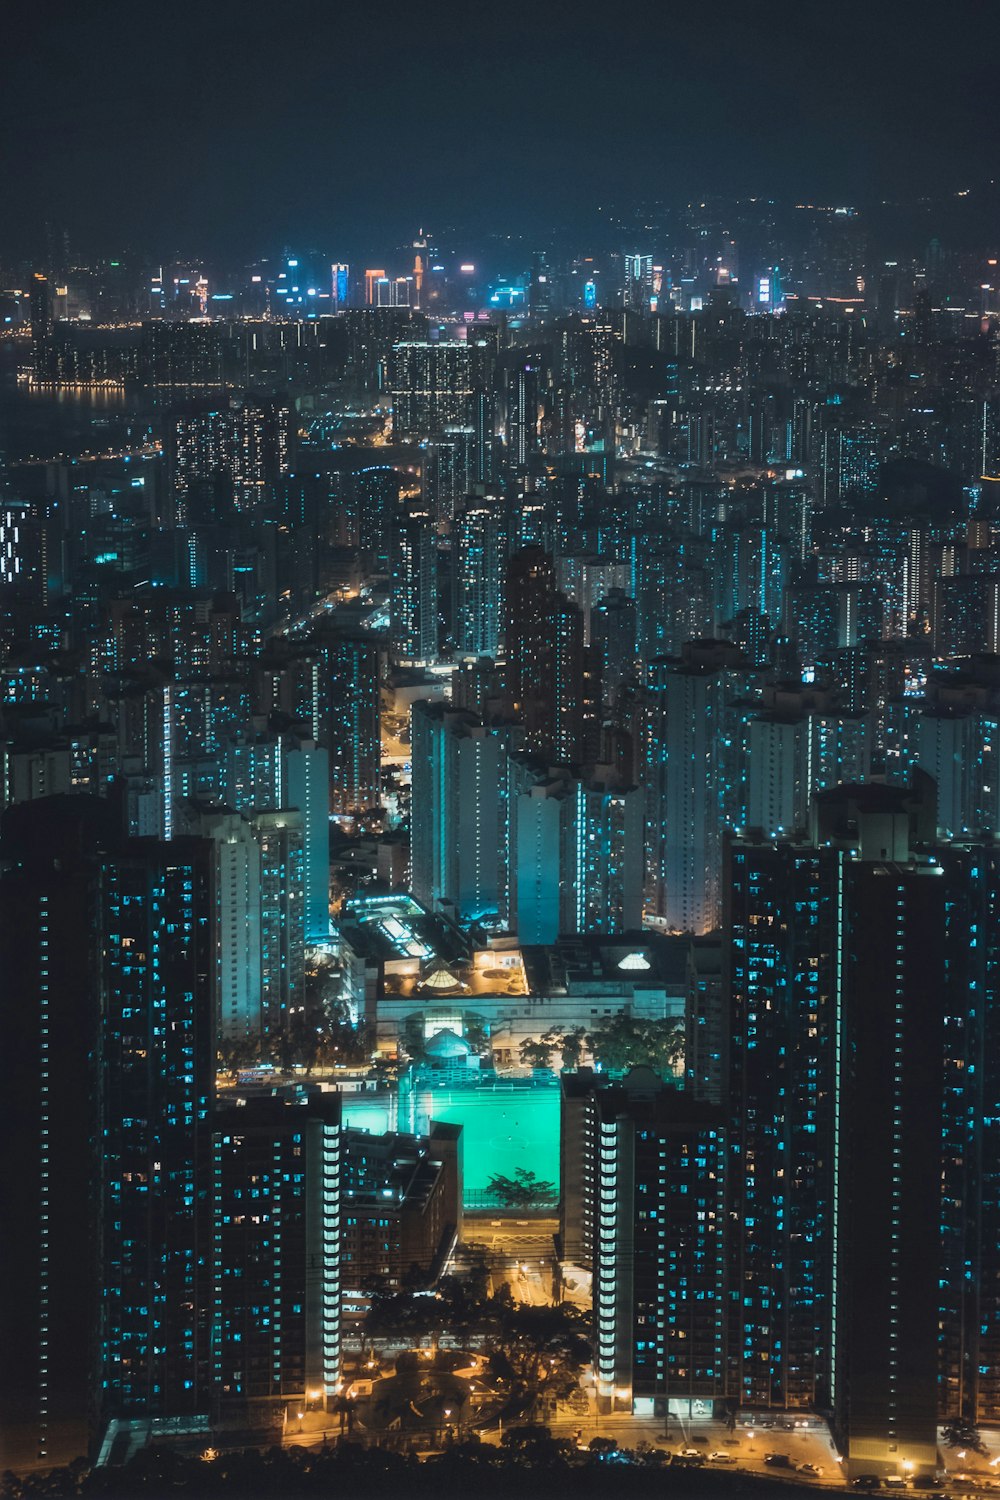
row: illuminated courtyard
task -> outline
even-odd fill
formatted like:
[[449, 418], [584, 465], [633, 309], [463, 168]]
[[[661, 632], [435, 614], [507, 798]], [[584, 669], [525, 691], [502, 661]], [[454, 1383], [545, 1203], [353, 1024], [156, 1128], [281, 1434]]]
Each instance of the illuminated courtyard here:
[[559, 1087], [554, 1083], [528, 1086], [487, 1085], [463, 1088], [417, 1086], [413, 1091], [403, 1088], [397, 1095], [346, 1095], [344, 1099], [344, 1124], [379, 1134], [391, 1129], [425, 1134], [431, 1120], [462, 1125], [464, 1153], [464, 1195], [466, 1207], [481, 1206], [491, 1175], [512, 1176], [518, 1166], [533, 1172], [538, 1179], [559, 1186]]

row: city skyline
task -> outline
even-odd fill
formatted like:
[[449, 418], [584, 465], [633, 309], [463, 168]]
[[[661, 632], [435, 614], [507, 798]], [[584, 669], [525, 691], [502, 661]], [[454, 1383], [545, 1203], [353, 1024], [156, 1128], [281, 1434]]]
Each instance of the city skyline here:
[[996, 1492], [1000, 1441], [1000, 191], [994, 173], [993, 21], [963, 1], [933, 23], [903, 6], [653, 8], [372, 9], [217, 3], [162, 12], [108, 3], [19, 13], [10, 28], [11, 86], [0, 93], [0, 412], [0, 1491], [4, 1497], [437, 1491], [730, 1494], [775, 1478], [798, 1489]]

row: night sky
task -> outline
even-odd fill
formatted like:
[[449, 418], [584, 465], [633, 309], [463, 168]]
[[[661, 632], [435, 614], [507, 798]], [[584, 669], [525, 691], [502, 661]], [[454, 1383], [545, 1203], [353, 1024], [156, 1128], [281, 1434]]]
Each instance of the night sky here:
[[89, 3], [7, 6], [0, 64], [0, 253], [35, 254], [46, 218], [67, 227], [76, 246], [110, 253], [127, 248], [249, 255], [282, 243], [313, 241], [346, 258], [409, 235], [417, 225], [539, 233], [556, 224], [589, 225], [599, 204], [645, 196], [681, 201], [693, 194], [759, 194], [845, 201], [946, 192], [999, 175], [997, 77], [1000, 10], [991, 0], [956, 0], [931, 12], [893, 0], [848, 0], [835, 6], [785, 0], [705, 3], [436, 3], [228, 0], [151, 4], [146, 0], [93, 0]]

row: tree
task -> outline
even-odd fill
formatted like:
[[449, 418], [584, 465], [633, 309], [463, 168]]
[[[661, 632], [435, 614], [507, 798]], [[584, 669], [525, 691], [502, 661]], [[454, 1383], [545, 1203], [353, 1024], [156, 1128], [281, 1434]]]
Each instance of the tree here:
[[500, 1174], [491, 1175], [488, 1184], [488, 1191], [498, 1198], [504, 1207], [518, 1209], [536, 1208], [552, 1201], [556, 1192], [555, 1182], [537, 1179], [536, 1174], [522, 1167], [517, 1167], [513, 1178]]
[[662, 1076], [672, 1073], [683, 1056], [684, 1038], [682, 1023], [670, 1019], [641, 1021], [623, 1011], [602, 1020], [587, 1037], [587, 1042], [598, 1064], [609, 1072], [625, 1072], [636, 1066], [648, 1066]]
[[495, 1373], [510, 1383], [528, 1410], [545, 1399], [566, 1400], [578, 1390], [580, 1373], [591, 1357], [591, 1347], [586, 1335], [587, 1323], [582, 1313], [571, 1305], [539, 1306], [512, 1303], [496, 1306], [492, 1367]]
[[482, 1016], [474, 1014], [466, 1013], [464, 1020], [464, 1037], [476, 1055], [484, 1055], [490, 1052], [490, 1039], [486, 1022]]
[[989, 1451], [975, 1423], [961, 1416], [950, 1417], [943, 1425], [942, 1435], [945, 1446], [952, 1449], [957, 1448], [970, 1450], [984, 1456]]
[[551, 1064], [552, 1045], [545, 1041], [529, 1038], [520, 1043], [519, 1053], [522, 1064], [529, 1065], [533, 1068], [549, 1068]]
[[264, 1054], [266, 1049], [256, 1040], [245, 1038], [238, 1038], [222, 1042], [219, 1048], [217, 1058], [219, 1066], [235, 1080], [240, 1071], [252, 1068], [267, 1060]]
[[572, 1070], [579, 1067], [586, 1042], [586, 1030], [582, 1025], [564, 1033], [557, 1027], [553, 1027], [543, 1035], [542, 1041], [559, 1050], [563, 1069]]

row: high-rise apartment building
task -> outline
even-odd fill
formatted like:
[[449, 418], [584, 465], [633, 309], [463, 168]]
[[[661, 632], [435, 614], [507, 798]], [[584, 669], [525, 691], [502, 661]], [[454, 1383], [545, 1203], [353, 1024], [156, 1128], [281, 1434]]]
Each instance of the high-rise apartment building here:
[[638, 930], [642, 921], [643, 794], [610, 766], [594, 765], [581, 772], [516, 755], [508, 761], [510, 922], [523, 944], [549, 945], [565, 934], [590, 933], [618, 934]]
[[511, 738], [511, 726], [484, 724], [472, 713], [440, 703], [420, 701], [413, 705], [411, 720], [412, 798], [411, 809], [411, 887], [415, 897], [430, 907], [444, 907], [461, 922], [504, 919], [508, 907], [506, 757]]
[[214, 1115], [211, 1142], [212, 1279], [211, 1372], [213, 1391], [225, 1421], [238, 1426], [280, 1425], [283, 1410], [290, 1402], [328, 1405], [339, 1389], [341, 1358], [341, 1103], [339, 1094], [311, 1088], [228, 1099]]
[[447, 427], [472, 425], [472, 397], [477, 363], [474, 352], [464, 343], [412, 343], [396, 343], [392, 352], [389, 383], [393, 405], [393, 432], [396, 439], [437, 437]]
[[213, 520], [232, 511], [252, 513], [260, 509], [268, 498], [268, 487], [290, 470], [290, 411], [279, 402], [266, 400], [243, 393], [215, 401], [202, 400], [172, 417], [167, 434], [168, 464], [178, 518]]
[[330, 800], [329, 751], [308, 740], [301, 740], [288, 749], [284, 758], [284, 794], [279, 804], [297, 809], [301, 820], [303, 844], [303, 927], [306, 942], [323, 941], [329, 937], [330, 845], [329, 818]]
[[453, 527], [452, 619], [456, 652], [461, 656], [486, 657], [496, 661], [504, 628], [506, 541], [501, 496], [485, 492], [468, 499], [456, 517]]
[[720, 1110], [663, 1083], [651, 1070], [638, 1067], [617, 1083], [587, 1070], [564, 1074], [562, 1083], [560, 1228], [565, 1259], [592, 1271], [598, 1410], [650, 1415], [670, 1413], [686, 1418], [716, 1409], [726, 1391], [726, 1186], [728, 1162], [726, 1122]]
[[736, 798], [730, 755], [728, 711], [745, 680], [738, 651], [714, 641], [690, 643], [681, 659], [657, 658], [648, 668], [649, 714], [646, 754], [647, 828], [647, 892], [652, 913], [672, 930], [705, 933], [718, 925], [720, 908], [721, 841], [725, 820]]
[[733, 840], [727, 852], [725, 964], [731, 1007], [730, 1084], [735, 1162], [731, 1185], [733, 1285], [741, 1289], [730, 1334], [732, 1394], [749, 1406], [831, 1407], [851, 1472], [901, 1473], [935, 1467], [937, 1418], [957, 1409], [980, 1413], [996, 1400], [989, 1354], [997, 1329], [991, 1242], [980, 1226], [994, 1221], [996, 1140], [990, 1105], [996, 1086], [987, 1048], [997, 1022], [996, 945], [989, 925], [997, 898], [997, 864], [989, 849], [936, 843], [934, 795], [925, 782], [912, 792], [881, 786], [844, 786], [817, 797], [809, 839], [771, 843], [750, 836]]
[[323, 712], [321, 736], [329, 755], [330, 781], [330, 812], [346, 816], [379, 805], [381, 774], [380, 712], [380, 656], [378, 640], [373, 636], [349, 636], [330, 631], [319, 639], [323, 661]]
[[438, 658], [438, 640], [437, 533], [427, 510], [414, 507], [394, 524], [391, 546], [390, 623], [396, 653], [402, 660], [433, 664]]

